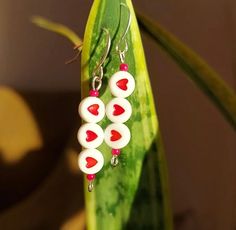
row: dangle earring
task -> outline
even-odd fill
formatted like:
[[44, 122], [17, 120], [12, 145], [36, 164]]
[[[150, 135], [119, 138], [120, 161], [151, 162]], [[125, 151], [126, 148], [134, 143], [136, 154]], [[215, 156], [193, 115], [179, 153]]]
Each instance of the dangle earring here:
[[110, 49], [111, 41], [110, 35], [107, 29], [103, 28], [103, 30], [107, 36], [107, 42], [106, 49], [99, 63], [94, 70], [92, 76], [92, 88], [89, 93], [89, 97], [84, 98], [79, 105], [79, 112], [80, 116], [86, 123], [83, 124], [78, 131], [77, 137], [79, 142], [84, 149], [79, 155], [78, 160], [78, 164], [81, 171], [87, 174], [88, 186], [88, 190], [90, 193], [93, 189], [93, 181], [95, 178], [95, 174], [101, 170], [104, 164], [104, 159], [102, 154], [99, 150], [95, 149], [100, 146], [104, 139], [104, 133], [101, 127], [96, 123], [102, 120], [105, 115], [105, 108], [104, 104], [101, 99], [98, 98], [100, 89], [102, 85], [103, 71], [103, 65], [106, 59]]
[[[112, 152], [111, 165], [116, 167], [119, 162], [117, 157], [121, 154], [121, 149], [129, 143], [131, 136], [129, 128], [124, 124], [130, 117], [132, 113], [132, 108], [130, 102], [126, 98], [132, 94], [135, 88], [135, 82], [133, 77], [128, 71], [128, 64], [125, 63], [125, 55], [128, 50], [128, 43], [126, 39], [126, 36], [129, 30], [131, 22], [131, 14], [129, 8], [123, 3], [120, 5], [128, 9], [129, 15], [128, 23], [124, 33], [119, 41], [116, 46], [116, 50], [119, 56], [121, 63], [119, 69], [121, 70], [112, 75], [109, 81], [109, 86], [111, 93], [114, 97], [106, 106], [106, 114], [109, 120], [113, 122], [105, 130], [105, 140], [106, 144], [112, 148]], [[125, 47], [122, 49], [122, 45]]]

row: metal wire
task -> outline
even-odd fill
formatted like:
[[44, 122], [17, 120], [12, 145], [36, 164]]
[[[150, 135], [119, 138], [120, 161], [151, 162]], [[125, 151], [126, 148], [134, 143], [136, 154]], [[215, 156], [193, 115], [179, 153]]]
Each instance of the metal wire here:
[[[122, 3], [120, 5], [124, 7], [128, 10], [129, 16], [128, 23], [125, 31], [118, 42], [116, 46], [116, 50], [119, 54], [120, 59], [122, 63], [124, 63], [125, 55], [125, 54], [128, 50], [128, 44], [126, 38], [126, 36], [129, 30], [131, 23], [131, 14], [130, 10], [126, 4]], [[122, 51], [122, 45], [124, 45], [124, 49]], [[122, 44], [123, 43], [125, 44]]]
[[102, 79], [104, 75], [103, 70], [103, 65], [107, 57], [110, 50], [111, 42], [110, 34], [108, 30], [109, 29], [103, 28], [102, 29], [106, 34], [106, 46], [105, 51], [100, 61], [95, 68], [92, 75], [93, 75], [92, 86], [93, 90], [99, 90], [101, 88], [102, 84]]
[[88, 185], [88, 191], [91, 192], [92, 192], [92, 191], [94, 187], [93, 182], [91, 180]]
[[111, 164], [114, 168], [115, 167], [119, 164], [118, 156], [113, 155], [111, 159]]

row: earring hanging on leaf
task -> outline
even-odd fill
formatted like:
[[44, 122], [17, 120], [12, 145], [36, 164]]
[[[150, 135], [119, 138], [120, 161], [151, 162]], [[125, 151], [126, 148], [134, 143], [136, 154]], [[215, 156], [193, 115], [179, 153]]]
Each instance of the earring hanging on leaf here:
[[100, 61], [94, 70], [92, 76], [92, 88], [89, 93], [89, 97], [84, 98], [79, 105], [79, 112], [80, 116], [86, 123], [83, 124], [78, 131], [77, 137], [79, 142], [84, 149], [79, 155], [78, 161], [79, 167], [83, 172], [87, 174], [88, 183], [88, 191], [92, 192], [93, 186], [93, 181], [95, 178], [95, 174], [101, 170], [104, 164], [104, 159], [102, 153], [95, 148], [99, 147], [101, 145], [104, 139], [104, 133], [101, 127], [97, 123], [102, 120], [105, 115], [105, 107], [103, 101], [97, 97], [99, 97], [99, 91], [102, 85], [103, 73], [103, 66], [109, 52], [111, 43], [110, 35], [107, 29], [103, 28], [103, 30], [106, 34], [107, 44], [103, 55]]
[[[111, 93], [114, 97], [106, 106], [106, 114], [110, 121], [114, 122], [108, 126], [105, 130], [105, 143], [112, 148], [112, 152], [111, 165], [116, 167], [119, 162], [117, 157], [121, 154], [121, 149], [125, 147], [129, 143], [131, 136], [129, 128], [124, 124], [130, 117], [132, 113], [132, 108], [130, 102], [126, 98], [132, 94], [135, 88], [135, 82], [133, 77], [128, 71], [128, 64], [125, 63], [125, 56], [128, 50], [128, 43], [126, 37], [130, 27], [131, 23], [131, 14], [129, 8], [123, 3], [119, 4], [124, 7], [128, 10], [129, 14], [128, 24], [124, 33], [121, 38], [118, 42], [116, 46], [116, 50], [119, 56], [121, 62], [120, 67], [120, 71], [113, 74], [109, 81], [109, 86]], [[124, 46], [122, 50], [122, 45]]]

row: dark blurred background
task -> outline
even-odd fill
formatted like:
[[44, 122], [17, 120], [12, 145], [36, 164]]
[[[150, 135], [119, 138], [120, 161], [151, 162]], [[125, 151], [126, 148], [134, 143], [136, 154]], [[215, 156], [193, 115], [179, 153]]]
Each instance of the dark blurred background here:
[[[14, 230], [61, 229], [65, 230], [84, 229], [84, 217], [82, 177], [77, 168], [76, 155], [79, 148], [75, 140], [76, 130], [79, 126], [77, 111], [80, 95], [80, 71], [79, 62], [69, 65], [63, 63], [74, 55], [73, 46], [65, 39], [36, 27], [29, 22], [31, 15], [39, 15], [67, 25], [82, 37], [92, 0], [45, 0], [41, 1], [29, 0], [0, 0], [0, 172], [0, 230]], [[146, 56], [166, 151], [170, 179], [171, 199], [176, 229], [187, 230], [197, 229], [206, 230], [236, 230], [236, 140], [234, 131], [208, 99], [204, 96], [166, 54], [158, 48], [150, 38], [142, 34]], [[136, 8], [159, 22], [198, 53], [218, 72], [222, 75], [225, 81], [235, 89], [236, 59], [236, 0], [150, 0], [146, 1], [134, 0], [133, 3]]]

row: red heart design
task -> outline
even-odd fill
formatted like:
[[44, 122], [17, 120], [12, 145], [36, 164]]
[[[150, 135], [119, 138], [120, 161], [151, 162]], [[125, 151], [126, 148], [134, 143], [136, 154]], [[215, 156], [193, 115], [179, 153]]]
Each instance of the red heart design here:
[[119, 80], [116, 84], [119, 88], [125, 91], [127, 90], [127, 87], [128, 79], [123, 79]]
[[87, 109], [91, 114], [92, 112], [92, 114], [97, 116], [99, 114], [98, 109], [99, 109], [99, 105], [97, 104], [94, 104], [90, 105]]
[[87, 134], [86, 141], [89, 142], [93, 141], [94, 140], [98, 137], [96, 133], [90, 130], [87, 130], [86, 133]]
[[90, 168], [96, 165], [97, 164], [97, 160], [91, 157], [86, 157], [86, 163], [87, 161], [86, 167], [89, 168]]
[[110, 139], [111, 141], [115, 141], [119, 140], [122, 136], [121, 135], [118, 131], [114, 130], [111, 130], [111, 135]]
[[113, 115], [115, 116], [118, 116], [125, 112], [124, 108], [117, 104], [114, 104], [113, 108], [114, 107]]

